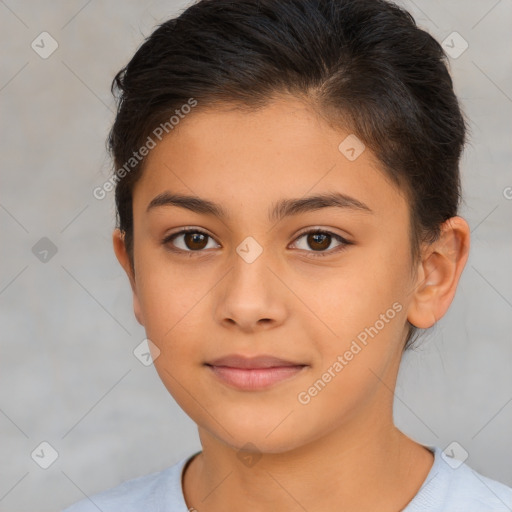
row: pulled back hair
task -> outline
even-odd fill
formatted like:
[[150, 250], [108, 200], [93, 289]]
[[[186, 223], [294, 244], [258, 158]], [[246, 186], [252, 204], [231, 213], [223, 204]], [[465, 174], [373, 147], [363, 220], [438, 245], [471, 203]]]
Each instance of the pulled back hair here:
[[[170, 116], [193, 98], [199, 108], [220, 105], [236, 105], [249, 111], [263, 107], [279, 94], [292, 94], [310, 103], [326, 120], [355, 134], [375, 155], [385, 175], [406, 194], [410, 210], [411, 261], [418, 262], [422, 242], [431, 243], [438, 239], [442, 222], [457, 214], [460, 198], [459, 159], [465, 142], [466, 124], [455, 94], [442, 47], [429, 33], [418, 28], [413, 17], [404, 9], [391, 2], [383, 0], [200, 0], [187, 8], [177, 17], [162, 23], [143, 43], [128, 64], [118, 72], [112, 83], [112, 91], [117, 99], [117, 114], [108, 138], [108, 146], [117, 169], [121, 168], [145, 142], [156, 127], [169, 121]], [[133, 271], [133, 228], [132, 189], [143, 172], [144, 158], [115, 182], [117, 225], [123, 234]], [[403, 350], [411, 348], [417, 328], [410, 323]]]

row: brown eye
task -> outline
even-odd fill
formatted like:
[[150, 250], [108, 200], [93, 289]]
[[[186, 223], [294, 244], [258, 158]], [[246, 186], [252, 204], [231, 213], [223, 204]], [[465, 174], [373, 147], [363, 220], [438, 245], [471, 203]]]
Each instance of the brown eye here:
[[177, 252], [202, 252], [203, 249], [207, 248], [209, 240], [213, 240], [211, 236], [204, 232], [194, 229], [186, 229], [170, 235], [161, 242], [171, 250]]
[[[346, 240], [338, 234], [327, 231], [320, 230], [312, 230], [303, 233], [297, 238], [295, 243], [299, 246], [299, 249], [305, 250], [306, 252], [313, 253], [309, 255], [315, 257], [318, 256], [325, 256], [342, 251], [343, 250], [353, 243]], [[303, 238], [306, 242], [301, 248], [297, 241]], [[339, 244], [333, 248], [335, 249], [328, 250], [334, 240]]]
[[186, 233], [183, 240], [186, 246], [192, 250], [199, 250], [204, 248], [207, 244], [207, 235], [200, 233]]
[[311, 233], [307, 235], [307, 242], [309, 246], [315, 250], [324, 250], [328, 248], [331, 242], [329, 235], [322, 233]]

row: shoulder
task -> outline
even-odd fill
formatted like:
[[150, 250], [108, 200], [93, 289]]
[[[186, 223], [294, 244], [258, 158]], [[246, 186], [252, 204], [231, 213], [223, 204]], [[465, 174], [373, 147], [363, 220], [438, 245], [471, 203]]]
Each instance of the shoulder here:
[[472, 511], [485, 512], [508, 512], [512, 511], [512, 488], [498, 481], [494, 480], [479, 473], [466, 464], [462, 464], [459, 468], [455, 469], [450, 468], [451, 475], [450, 479], [451, 483], [449, 491], [447, 495], [447, 510], [458, 510], [455, 507], [468, 512]]
[[502, 483], [480, 474], [468, 465], [446, 456], [439, 447], [427, 447], [434, 452], [435, 457], [433, 466], [426, 479], [415, 498], [408, 505], [403, 512], [424, 512], [428, 510], [434, 512], [512, 512], [512, 488]]
[[65, 509], [61, 512], [96, 512], [100, 511], [105, 512], [134, 512], [142, 510], [149, 512], [166, 509], [173, 510], [187, 510], [182, 491], [181, 480], [182, 471], [187, 462], [196, 454], [181, 459], [174, 465], [166, 469], [126, 481], [112, 488], [84, 498]]

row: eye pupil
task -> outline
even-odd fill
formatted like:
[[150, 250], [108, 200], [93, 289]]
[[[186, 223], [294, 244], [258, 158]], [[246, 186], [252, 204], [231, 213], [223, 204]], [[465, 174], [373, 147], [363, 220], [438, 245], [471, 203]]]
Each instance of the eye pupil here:
[[[313, 233], [308, 236], [308, 243], [314, 250], [315, 248], [315, 244], [320, 244], [320, 247], [317, 249], [325, 249], [329, 247], [330, 243], [330, 235], [329, 235], [322, 233]], [[313, 243], [311, 245], [311, 241], [312, 239]]]
[[[196, 250], [203, 249], [207, 244], [206, 240], [207, 236], [201, 233], [194, 232], [196, 233], [186, 233], [184, 236], [185, 243], [189, 249], [194, 249]], [[191, 241], [193, 245], [192, 244], [192, 248], [189, 244], [189, 241]], [[199, 243], [199, 247], [194, 245], [194, 244]]]

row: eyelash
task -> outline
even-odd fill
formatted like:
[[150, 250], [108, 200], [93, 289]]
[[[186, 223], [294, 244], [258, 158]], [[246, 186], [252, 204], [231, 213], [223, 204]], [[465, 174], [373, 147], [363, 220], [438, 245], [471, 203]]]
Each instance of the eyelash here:
[[[354, 244], [337, 234], [327, 230], [313, 229], [314, 230], [305, 231], [301, 233], [295, 238], [294, 242], [296, 241], [305, 235], [314, 234], [320, 234], [332, 236], [334, 238], [342, 244], [336, 248], [326, 251], [305, 251], [312, 254], [308, 257], [318, 258], [316, 257], [324, 257], [332, 254], [341, 252], [347, 248], [347, 246]], [[162, 244], [166, 246], [169, 251], [177, 253], [191, 253], [189, 254], [205, 252], [202, 250], [193, 251], [170, 247], [169, 244], [175, 238], [181, 235], [191, 233], [202, 234], [212, 239], [214, 238], [207, 233], [197, 228], [187, 228], [167, 236], [162, 240]]]

